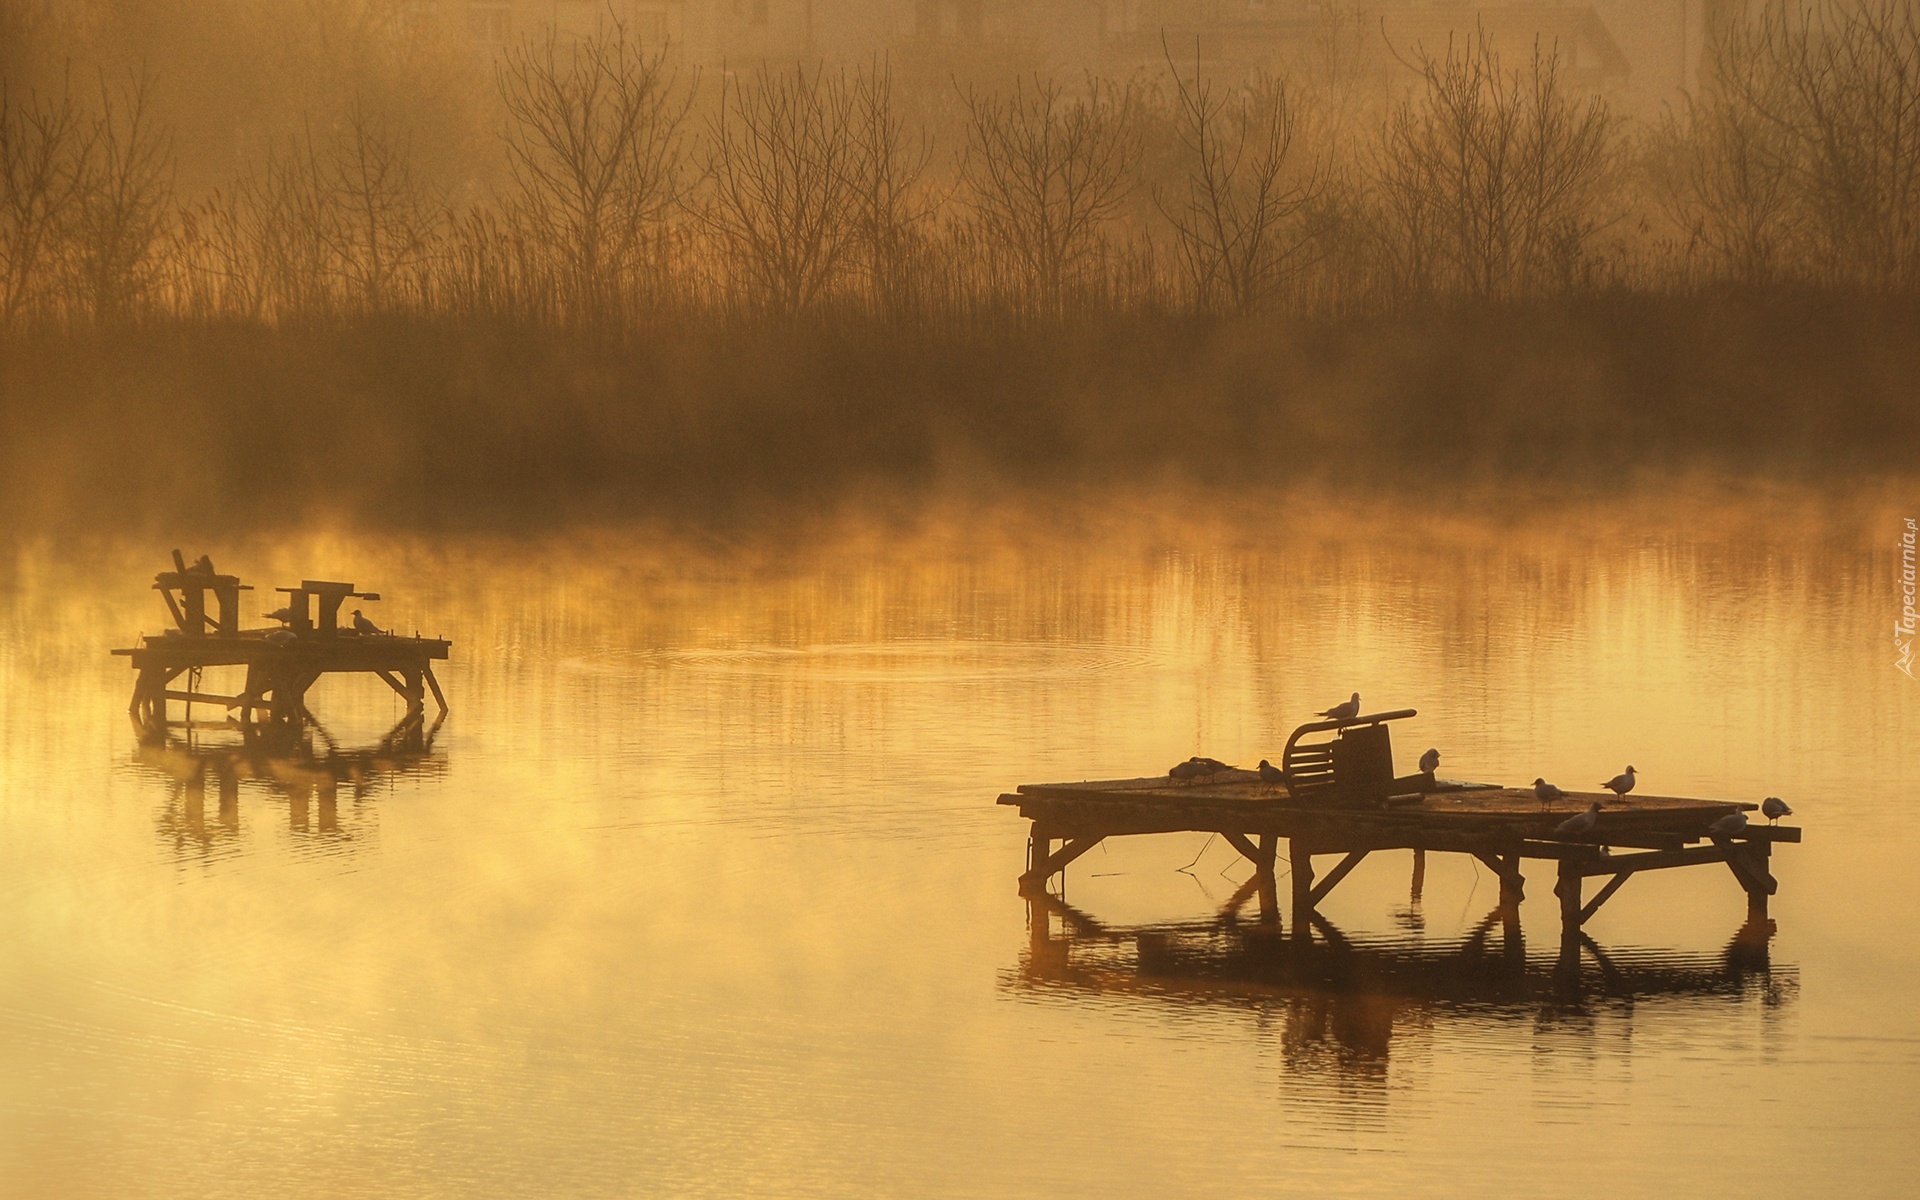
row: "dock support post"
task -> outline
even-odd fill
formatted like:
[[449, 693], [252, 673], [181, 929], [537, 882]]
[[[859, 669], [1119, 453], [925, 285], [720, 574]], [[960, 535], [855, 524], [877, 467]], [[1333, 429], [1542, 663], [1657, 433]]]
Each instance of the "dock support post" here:
[[1574, 937], [1582, 924], [1582, 884], [1583, 878], [1579, 862], [1571, 857], [1560, 859], [1558, 863], [1558, 878], [1554, 892], [1559, 898], [1563, 937]]
[[[1744, 843], [1744, 850], [1751, 873], [1758, 881], [1771, 881], [1770, 868], [1771, 842], [1764, 840], [1753, 840]], [[1768, 919], [1769, 893], [1764, 886], [1755, 886], [1743, 877], [1742, 882], [1746, 892], [1748, 902], [1747, 913], [1749, 923], [1761, 923]]]
[[1044, 890], [1046, 876], [1042, 874], [1050, 857], [1054, 832], [1048, 825], [1039, 820], [1034, 820], [1031, 826], [1027, 868], [1020, 881], [1022, 890]]
[[1262, 924], [1277, 924], [1279, 920], [1279, 909], [1277, 896], [1276, 865], [1279, 836], [1274, 833], [1265, 833], [1260, 835], [1258, 847], [1259, 855], [1256, 861], [1256, 878], [1259, 882], [1260, 920]]
[[1289, 838], [1290, 869], [1292, 889], [1293, 935], [1297, 940], [1310, 937], [1310, 915], [1313, 910], [1312, 896], [1314, 876], [1310, 847], [1299, 838]]
[[1409, 902], [1416, 905], [1422, 901], [1426, 866], [1426, 851], [1420, 847], [1412, 850], [1413, 859]]

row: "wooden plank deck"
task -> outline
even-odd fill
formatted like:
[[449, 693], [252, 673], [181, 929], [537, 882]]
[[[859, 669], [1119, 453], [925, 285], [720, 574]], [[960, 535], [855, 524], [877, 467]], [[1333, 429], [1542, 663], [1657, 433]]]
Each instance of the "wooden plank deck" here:
[[[1034, 890], [1106, 837], [1175, 832], [1215, 832], [1254, 863], [1264, 910], [1273, 910], [1278, 841], [1287, 839], [1296, 912], [1303, 918], [1367, 855], [1381, 849], [1469, 853], [1492, 868], [1501, 881], [1503, 902], [1516, 907], [1523, 897], [1523, 859], [1556, 859], [1564, 928], [1576, 932], [1634, 872], [1723, 862], [1749, 897], [1749, 915], [1764, 918], [1767, 898], [1778, 888], [1768, 865], [1772, 844], [1800, 842], [1800, 829], [1754, 822], [1732, 837], [1710, 833], [1709, 826], [1731, 813], [1755, 811], [1757, 803], [1641, 794], [1570, 793], [1544, 806], [1529, 788], [1435, 781], [1427, 792], [1361, 808], [1296, 800], [1284, 785], [1264, 783], [1255, 772], [1233, 770], [1186, 782], [1166, 776], [1024, 785], [997, 800], [1032, 822], [1028, 867], [1021, 886]], [[1595, 829], [1581, 837], [1559, 836], [1557, 826], [1596, 803], [1601, 807]], [[1582, 879], [1603, 875], [1613, 878], [1589, 903], [1582, 903]], [[1312, 858], [1324, 854], [1345, 855], [1316, 885]]]
[[1734, 811], [1754, 811], [1756, 803], [1634, 794], [1570, 793], [1552, 805], [1542, 805], [1530, 789], [1457, 784], [1387, 808], [1316, 807], [1294, 803], [1284, 786], [1262, 783], [1254, 772], [1235, 771], [1188, 783], [1165, 777], [1022, 785], [1016, 792], [1000, 796], [999, 804], [1019, 807], [1022, 816], [1061, 828], [1094, 827], [1139, 833], [1182, 831], [1288, 834], [1289, 830], [1347, 824], [1366, 830], [1413, 829], [1442, 832], [1551, 837], [1553, 828], [1597, 801], [1602, 806], [1597, 829], [1589, 841], [1605, 843], [1607, 834], [1656, 834], [1697, 842], [1712, 822]]

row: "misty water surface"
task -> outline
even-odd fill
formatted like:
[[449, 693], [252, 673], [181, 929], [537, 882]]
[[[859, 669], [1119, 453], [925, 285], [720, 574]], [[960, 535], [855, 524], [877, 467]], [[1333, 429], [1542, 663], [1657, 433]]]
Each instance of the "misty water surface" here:
[[[382, 593], [381, 622], [451, 637], [450, 717], [426, 758], [312, 765], [235, 754], [231, 734], [143, 751], [124, 713], [132, 672], [106, 651], [166, 622], [150, 583], [170, 544], [16, 541], [0, 568], [0, 1195], [23, 1196], [1259, 1195], [1900, 1194], [1919, 1165], [1920, 1042], [1910, 863], [1920, 841], [1910, 802], [1920, 691], [1891, 664], [1902, 490], [1623, 489], [1616, 499], [1528, 503], [1454, 517], [1298, 495], [1222, 508], [1187, 495], [925, 513], [758, 532], [595, 531], [541, 540], [405, 538], [315, 531], [187, 545], [262, 589], [306, 577], [350, 579]], [[1794, 802], [1808, 841], [1779, 851], [1771, 943], [1729, 960], [1745, 899], [1723, 869], [1636, 877], [1588, 927], [1613, 973], [1589, 955], [1574, 987], [1555, 987], [1552, 879], [1531, 868], [1524, 965], [1495, 987], [1433, 985], [1496, 900], [1497, 885], [1470, 861], [1435, 854], [1415, 905], [1405, 853], [1374, 854], [1323, 906], [1362, 964], [1344, 981], [1279, 983], [1217, 913], [1247, 867], [1205, 835], [1117, 840], [1076, 863], [1037, 940], [1015, 886], [1026, 829], [994, 796], [1023, 781], [1146, 774], [1197, 752], [1245, 764], [1276, 753], [1292, 726], [1356, 688], [1375, 706], [1420, 709], [1395, 742], [1404, 761], [1431, 743], [1458, 777], [1588, 788], [1633, 762], [1649, 792]], [[341, 745], [369, 745], [399, 713], [372, 679], [331, 679], [310, 698]]]

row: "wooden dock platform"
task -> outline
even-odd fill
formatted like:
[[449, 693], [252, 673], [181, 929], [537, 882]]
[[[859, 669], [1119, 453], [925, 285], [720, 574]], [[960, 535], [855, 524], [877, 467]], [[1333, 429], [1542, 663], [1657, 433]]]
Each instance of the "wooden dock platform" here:
[[[375, 629], [368, 621], [342, 626], [338, 612], [345, 599], [379, 600], [378, 593], [356, 591], [353, 583], [304, 579], [299, 586], [277, 589], [289, 596], [276, 627], [241, 628], [238, 596], [247, 589], [235, 576], [218, 574], [204, 557], [190, 568], [175, 550], [175, 570], [157, 575], [153, 587], [162, 594], [176, 627], [111, 653], [129, 658], [137, 674], [129, 711], [143, 737], [164, 738], [169, 728], [234, 727], [246, 734], [295, 739], [317, 721], [306, 705], [306, 693], [323, 674], [358, 672], [375, 674], [406, 701], [405, 715], [382, 745], [399, 746], [421, 741], [425, 724], [425, 697], [431, 693], [443, 721], [449, 708], [431, 663], [447, 660], [452, 642], [442, 638], [398, 635]], [[244, 667], [244, 683], [230, 694], [202, 688], [203, 670]], [[194, 704], [223, 712], [220, 721], [194, 721]], [[185, 706], [182, 719], [170, 719], [168, 705], [176, 700]], [[215, 597], [218, 613], [208, 613], [207, 595]], [[184, 674], [185, 686], [174, 685]]]
[[[1252, 771], [1229, 770], [1189, 782], [1168, 777], [1024, 785], [998, 799], [1032, 823], [1023, 891], [1044, 892], [1046, 882], [1107, 837], [1188, 831], [1217, 833], [1254, 864], [1263, 915], [1278, 920], [1275, 867], [1282, 839], [1288, 843], [1295, 936], [1308, 936], [1317, 906], [1368, 854], [1410, 849], [1421, 871], [1427, 851], [1472, 854], [1500, 878], [1502, 904], [1515, 908], [1524, 895], [1523, 863], [1529, 859], [1554, 862], [1563, 930], [1574, 935], [1636, 872], [1723, 863], [1747, 895], [1749, 920], [1763, 920], [1778, 885], [1769, 867], [1773, 844], [1800, 842], [1799, 828], [1752, 823], [1732, 837], [1709, 833], [1709, 825], [1732, 812], [1755, 810], [1757, 804], [1658, 796], [1570, 793], [1546, 806], [1528, 789], [1429, 781], [1419, 794], [1384, 797], [1363, 806], [1326, 803], [1323, 792], [1298, 798], [1285, 783], [1265, 783]], [[1555, 827], [1597, 802], [1601, 810], [1593, 832], [1577, 839], [1557, 836]], [[1341, 856], [1323, 875], [1316, 870], [1316, 856]], [[1590, 899], [1582, 895], [1588, 878], [1607, 880]]]

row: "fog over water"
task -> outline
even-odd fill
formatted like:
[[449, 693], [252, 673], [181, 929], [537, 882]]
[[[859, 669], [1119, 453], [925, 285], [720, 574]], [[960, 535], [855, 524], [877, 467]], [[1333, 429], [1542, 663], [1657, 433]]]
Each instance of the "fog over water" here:
[[[17, 1195], [807, 1194], [1232, 1195], [1277, 1188], [1441, 1196], [1499, 1160], [1502, 1194], [1895, 1192], [1914, 1169], [1916, 971], [1900, 864], [1914, 847], [1900, 803], [1920, 725], [1913, 684], [1891, 666], [1901, 500], [1881, 491], [1790, 492], [1632, 491], [1577, 511], [1437, 519], [1405, 508], [1280, 497], [1200, 508], [1186, 495], [1118, 495], [1079, 506], [942, 509], [878, 526], [855, 518], [773, 538], [606, 531], [535, 541], [315, 534], [226, 542], [217, 562], [261, 584], [315, 574], [379, 588], [384, 622], [454, 639], [442, 676], [454, 708], [427, 755], [279, 762], [218, 731], [143, 750], [123, 714], [131, 673], [104, 650], [160, 623], [145, 545], [17, 544], [0, 579], [0, 815], [10, 932], [0, 941], [1, 1175]], [[1114, 840], [1070, 868], [1054, 912], [1021, 901], [1025, 825], [993, 798], [1021, 781], [1145, 774], [1195, 752], [1251, 763], [1339, 692], [1421, 710], [1403, 737], [1438, 746], [1461, 777], [1591, 786], [1631, 759], [1661, 794], [1791, 799], [1807, 840], [1776, 853], [1775, 932], [1754, 942], [1734, 880], [1706, 868], [1636, 877], [1588, 928], [1601, 955], [1558, 977], [1551, 881], [1532, 878], [1520, 945], [1473, 935], [1496, 901], [1494, 880], [1464, 856], [1435, 854], [1413, 904], [1405, 852], [1373, 855], [1323, 906], [1350, 947], [1330, 960], [1277, 958], [1254, 924], [1218, 921], [1246, 866], [1205, 834]], [[370, 745], [397, 715], [388, 690], [348, 676], [315, 689], [315, 712], [343, 746]]]

